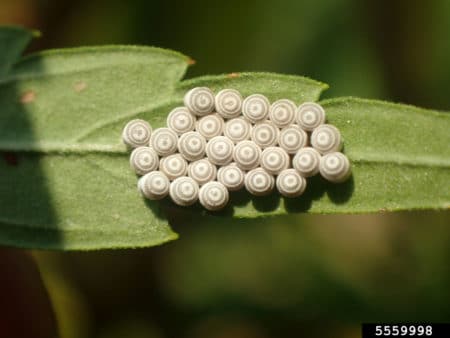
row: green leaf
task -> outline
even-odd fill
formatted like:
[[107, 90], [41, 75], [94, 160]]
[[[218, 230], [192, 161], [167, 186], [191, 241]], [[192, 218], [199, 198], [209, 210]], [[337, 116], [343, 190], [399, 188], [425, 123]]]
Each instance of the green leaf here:
[[[88, 150], [105, 150], [95, 148], [100, 145], [111, 151], [126, 150], [110, 146], [120, 144], [120, 133], [110, 137], [103, 137], [94, 144], [85, 136], [91, 131], [95, 131], [99, 126], [135, 115], [136, 108], [165, 101], [174, 92], [176, 83], [183, 75], [187, 66], [187, 58], [177, 53], [149, 47], [106, 47], [68, 49], [49, 51], [25, 58], [14, 67], [4, 80], [0, 81], [0, 101], [7, 105], [2, 110], [2, 122], [0, 126], [3, 149], [16, 150], [61, 151], [66, 150], [82, 152]], [[24, 124], [24, 118], [32, 126], [33, 134]], [[17, 114], [21, 109], [24, 114]]]
[[305, 211], [312, 213], [362, 213], [422, 209], [444, 209], [450, 206], [450, 132], [450, 114], [422, 109], [410, 106], [377, 101], [352, 98], [329, 99], [323, 103], [329, 122], [339, 128], [344, 138], [344, 151], [351, 161], [353, 174], [349, 181], [339, 184], [331, 184], [319, 177], [308, 180], [308, 186], [304, 195], [294, 199], [281, 198], [275, 194], [265, 198], [250, 198], [237, 197], [243, 202], [230, 211], [235, 217], [257, 217], [263, 215], [274, 215]]
[[340, 206], [330, 207], [329, 212], [370, 212], [392, 210], [433, 209], [449, 208], [450, 202], [450, 191], [449, 187], [450, 177], [450, 114], [418, 108], [412, 106], [376, 101], [352, 98], [343, 98], [326, 101], [323, 104], [328, 113], [330, 122], [338, 127], [342, 132], [345, 144], [345, 152], [353, 162], [354, 190], [348, 201]]
[[[339, 128], [344, 138], [344, 151], [351, 161], [353, 174], [349, 180], [341, 184], [330, 183], [318, 176], [308, 179], [308, 185], [304, 194], [297, 198], [284, 198], [275, 193], [265, 197], [254, 197], [243, 191], [231, 194], [231, 203], [222, 211], [213, 215], [247, 218], [302, 212], [317, 213], [363, 213], [423, 209], [444, 209], [450, 206], [450, 148], [450, 114], [422, 109], [410, 106], [355, 98], [341, 98], [322, 102], [329, 122]], [[199, 207], [177, 208], [171, 203], [164, 204], [167, 213], [172, 213], [176, 210], [192, 217], [212, 214]], [[280, 93], [272, 99], [284, 97], [284, 93]]]
[[10, 26], [12, 27], [1, 27], [0, 30], [0, 78], [6, 73], [14, 62], [19, 59], [23, 51], [33, 37], [39, 36], [39, 33], [36, 31], [31, 31], [18, 27]]
[[0, 81], [0, 149], [3, 153], [0, 163], [0, 243], [13, 246], [61, 249], [87, 249], [148, 246], [159, 244], [177, 238], [168, 225], [165, 216], [159, 213], [157, 205], [150, 205], [137, 194], [136, 177], [130, 171], [125, 148], [120, 145], [120, 132], [109, 139], [101, 138], [95, 143], [83, 136], [98, 125], [123, 119], [133, 115], [136, 108], [155, 102], [165, 101], [175, 90], [176, 85], [185, 72], [188, 59], [180, 54], [155, 48], [139, 47], [98, 47], [47, 52], [28, 57], [16, 64], [4, 79]]

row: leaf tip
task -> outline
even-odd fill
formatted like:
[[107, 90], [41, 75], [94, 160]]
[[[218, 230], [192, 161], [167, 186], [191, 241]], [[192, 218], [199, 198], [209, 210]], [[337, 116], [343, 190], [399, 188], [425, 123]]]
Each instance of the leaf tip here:
[[317, 81], [320, 86], [321, 86], [323, 91], [325, 91], [329, 89], [330, 87], [328, 84], [323, 82]]

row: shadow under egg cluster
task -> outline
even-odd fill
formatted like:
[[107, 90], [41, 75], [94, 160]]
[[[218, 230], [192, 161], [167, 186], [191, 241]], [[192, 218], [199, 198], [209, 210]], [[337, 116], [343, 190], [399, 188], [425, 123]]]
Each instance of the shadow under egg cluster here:
[[254, 94], [244, 98], [236, 89], [224, 89], [215, 94], [207, 87], [197, 87], [188, 91], [184, 98], [184, 106], [173, 109], [167, 117], [167, 127], [153, 130], [147, 121], [136, 119], [128, 122], [123, 131], [123, 142], [133, 150], [130, 157], [131, 168], [141, 177], [138, 182], [139, 191], [148, 199], [157, 200], [169, 195], [173, 202], [181, 206], [190, 206], [198, 200], [203, 207], [209, 210], [222, 210], [229, 202], [229, 192], [244, 188], [251, 194], [257, 196], [268, 196], [276, 188], [280, 194], [288, 198], [297, 197], [304, 193], [307, 183], [306, 179], [319, 174], [328, 181], [338, 183], [346, 181], [352, 172], [348, 158], [341, 152], [343, 143], [339, 130], [334, 126], [326, 123], [325, 111], [318, 103], [307, 102], [298, 106], [290, 100], [282, 99], [271, 103], [264, 95]]

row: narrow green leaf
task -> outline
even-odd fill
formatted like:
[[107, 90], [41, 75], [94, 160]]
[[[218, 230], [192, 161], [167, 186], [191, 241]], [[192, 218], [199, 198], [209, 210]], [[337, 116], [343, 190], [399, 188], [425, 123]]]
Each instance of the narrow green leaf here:
[[[113, 154], [61, 154], [53, 153], [44, 155], [40, 154], [18, 154], [18, 166], [11, 166], [4, 161], [0, 161], [0, 242], [7, 245], [23, 247], [34, 247], [50, 249], [90, 249], [153, 246], [178, 238], [168, 226], [165, 216], [160, 213], [157, 204], [149, 204], [139, 196], [134, 175], [126, 175], [131, 172], [126, 158]], [[39, 183], [46, 184], [43, 188]]]
[[389, 210], [432, 209], [448, 208], [450, 204], [450, 114], [418, 108], [412, 106], [376, 101], [352, 98], [343, 98], [325, 101], [324, 106], [330, 117], [330, 121], [340, 129], [344, 137], [345, 151], [354, 164], [354, 192], [346, 204], [336, 209], [343, 212], [369, 212]]
[[[103, 124], [124, 118], [132, 117], [137, 107], [164, 100], [170, 98], [176, 84], [182, 77], [187, 66], [187, 58], [178, 53], [149, 47], [112, 47], [64, 49], [41, 53], [25, 58], [14, 67], [5, 79], [0, 82], [0, 102], [4, 103], [2, 122], [0, 120], [1, 144], [3, 149], [19, 150], [59, 151], [73, 147], [79, 151], [102, 145], [107, 147], [120, 142], [120, 133], [110, 138], [103, 136], [97, 139], [94, 146], [86, 136]], [[29, 129], [24, 123], [24, 119], [34, 129], [32, 134]], [[24, 110], [23, 114], [16, 113]]]
[[156, 245], [177, 238], [176, 234], [171, 231], [164, 216], [158, 212], [158, 205], [150, 205], [138, 195], [136, 185], [137, 179], [130, 170], [125, 149], [120, 143], [120, 133], [100, 135], [95, 141], [86, 136], [101, 125], [125, 118], [132, 117], [136, 108], [154, 102], [166, 101], [172, 95], [187, 66], [187, 58], [180, 54], [155, 48], [139, 47], [101, 47], [46, 52], [25, 58], [15, 66], [0, 83], [0, 151], [4, 151], [0, 163], [0, 243], [15, 246], [60, 249], [89, 249], [146, 246]]
[[331, 184], [317, 176], [309, 180], [306, 193], [298, 198], [292, 199], [285, 199], [274, 195], [267, 198], [246, 199], [229, 212], [238, 217], [255, 217], [263, 215], [282, 214], [292, 212], [307, 211], [313, 213], [360, 213], [419, 209], [444, 209], [450, 207], [450, 114], [422, 109], [410, 106], [355, 98], [331, 99], [322, 103], [326, 111], [329, 123], [339, 127], [344, 139], [344, 151], [351, 160], [353, 174], [350, 180], [341, 184]]
[[31, 31], [20, 27], [10, 26], [12, 27], [0, 27], [0, 78], [5, 75], [15, 61], [19, 59], [23, 51], [34, 36], [39, 36], [39, 33], [35, 31]]

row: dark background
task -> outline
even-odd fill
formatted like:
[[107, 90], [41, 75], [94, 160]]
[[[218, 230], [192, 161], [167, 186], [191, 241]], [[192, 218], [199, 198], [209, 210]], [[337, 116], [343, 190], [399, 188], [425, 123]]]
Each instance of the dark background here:
[[[361, 321], [448, 321], [450, 317], [450, 219], [448, 211], [349, 216], [290, 216], [251, 221], [206, 221], [200, 225], [186, 221], [173, 227], [182, 235], [180, 240], [156, 248], [82, 253], [32, 252], [9, 249], [1, 254], [0, 277], [2, 318], [21, 318], [11, 325], [27, 336], [50, 336], [52, 310], [58, 321], [62, 337], [73, 338], [140, 337], [235, 338], [298, 337], [359, 337]], [[106, 44], [143, 44], [175, 49], [197, 60], [186, 76], [245, 71], [268, 71], [304, 75], [331, 84], [324, 97], [351, 95], [408, 103], [440, 110], [450, 110], [450, 1], [446, 0], [310, 0], [189, 1], [101, 0], [0, 0], [0, 24], [18, 24], [40, 30], [44, 36], [32, 43], [28, 52], [51, 48]], [[51, 310], [34, 269], [29, 253], [36, 262], [51, 301]], [[7, 336], [0, 327], [0, 337]]]

